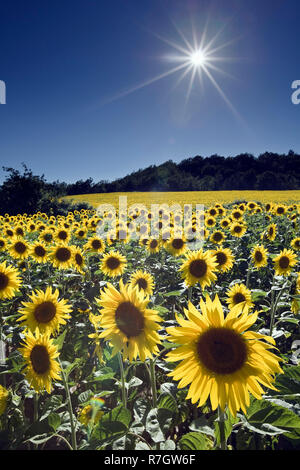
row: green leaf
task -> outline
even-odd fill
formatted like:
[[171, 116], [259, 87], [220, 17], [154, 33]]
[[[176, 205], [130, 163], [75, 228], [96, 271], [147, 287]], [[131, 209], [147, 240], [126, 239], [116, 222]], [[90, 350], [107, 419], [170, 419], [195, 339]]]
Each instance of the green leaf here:
[[171, 411], [167, 409], [163, 408], [153, 408], [148, 414], [146, 420], [146, 430], [150, 435], [152, 440], [157, 443], [162, 442], [166, 440], [165, 435], [170, 429], [171, 424], [173, 415]]
[[64, 340], [67, 332], [67, 329], [65, 329], [62, 334], [61, 334], [56, 338], [53, 340], [53, 344], [57, 346], [58, 351], [60, 351], [63, 345]]
[[92, 433], [92, 446], [93, 444], [97, 447], [101, 446], [106, 445], [120, 438], [125, 435], [128, 430], [131, 419], [131, 414], [129, 410], [123, 407], [123, 405], [119, 405], [119, 406], [102, 416], [101, 420], [95, 428]]
[[213, 428], [210, 425], [208, 421], [204, 416], [200, 416], [200, 417], [194, 420], [189, 427], [190, 430], [202, 433], [208, 435], [212, 437], [215, 437], [215, 432]]
[[52, 429], [56, 432], [57, 428], [59, 427], [61, 423], [61, 419], [58, 413], [51, 413], [48, 417], [48, 422]]
[[79, 403], [81, 403], [81, 404], [86, 402], [93, 396], [93, 392], [91, 390], [87, 390], [79, 394], [78, 399]]
[[255, 400], [247, 410], [247, 418], [243, 421], [245, 426], [252, 430], [261, 434], [266, 434], [273, 435], [298, 431], [300, 428], [300, 417], [288, 408], [279, 405], [269, 400]]
[[207, 437], [203, 434], [199, 432], [192, 432], [185, 434], [179, 441], [179, 446], [180, 450], [208, 450], [209, 448], [209, 443]]
[[171, 291], [167, 293], [164, 294], [165, 297], [177, 296], [181, 296], [182, 295], [182, 291], [178, 290], [174, 290], [176, 291]]

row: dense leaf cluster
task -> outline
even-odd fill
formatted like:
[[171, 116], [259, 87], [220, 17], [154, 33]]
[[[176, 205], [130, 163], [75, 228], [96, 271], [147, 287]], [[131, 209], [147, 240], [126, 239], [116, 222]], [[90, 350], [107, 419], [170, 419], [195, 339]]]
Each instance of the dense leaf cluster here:
[[60, 189], [67, 195], [111, 192], [152, 191], [185, 191], [248, 190], [296, 190], [300, 188], [300, 155], [291, 151], [287, 154], [281, 154], [266, 152], [256, 157], [247, 153], [241, 154], [234, 157], [227, 157], [215, 155], [205, 158], [201, 156], [185, 159], [178, 164], [170, 160], [158, 166], [152, 165], [144, 169], [140, 169], [124, 177], [111, 182], [105, 181], [94, 182], [92, 178], [85, 180], [79, 180], [71, 184], [61, 183]]

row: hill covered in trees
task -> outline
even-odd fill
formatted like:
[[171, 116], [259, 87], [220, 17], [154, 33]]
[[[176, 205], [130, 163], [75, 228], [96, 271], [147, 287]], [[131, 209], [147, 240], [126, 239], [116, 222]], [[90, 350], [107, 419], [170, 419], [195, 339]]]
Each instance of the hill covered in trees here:
[[95, 183], [91, 177], [86, 180], [79, 180], [72, 184], [56, 183], [61, 193], [68, 195], [108, 192], [155, 191], [193, 191], [240, 190], [295, 190], [300, 189], [300, 155], [291, 150], [288, 154], [281, 154], [266, 152], [256, 157], [247, 153], [241, 154], [234, 157], [227, 157], [216, 155], [208, 157], [197, 156], [185, 159], [178, 164], [170, 160], [158, 166], [152, 165], [144, 169], [140, 169], [124, 177], [111, 182], [103, 180]]

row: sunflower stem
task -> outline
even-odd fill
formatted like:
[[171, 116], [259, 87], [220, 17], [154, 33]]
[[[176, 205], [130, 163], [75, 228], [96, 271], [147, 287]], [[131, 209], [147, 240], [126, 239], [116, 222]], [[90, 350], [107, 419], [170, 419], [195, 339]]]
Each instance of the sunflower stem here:
[[152, 393], [153, 407], [156, 408], [157, 406], [157, 394], [156, 381], [155, 368], [155, 364], [153, 359], [150, 359], [150, 377]]
[[71, 398], [69, 388], [67, 381], [66, 375], [63, 368], [61, 364], [61, 363], [60, 359], [59, 361], [61, 368], [62, 377], [64, 386], [66, 393], [68, 411], [70, 416], [71, 432], [71, 436], [72, 448], [73, 450], [77, 450], [76, 432], [73, 413]]
[[[39, 393], [35, 392], [33, 398], [33, 403], [34, 407], [33, 412], [33, 422], [34, 424], [37, 423], [39, 418], [38, 417], [38, 394]], [[34, 449], [37, 450], [38, 448], [38, 444], [34, 444]]]
[[220, 434], [220, 449], [223, 450], [227, 450], [226, 440], [225, 433], [225, 414], [221, 409], [219, 405], [218, 410], [218, 415]]
[[249, 288], [250, 279], [251, 271], [252, 271], [251, 267], [252, 269], [251, 260], [248, 265], [247, 273], [246, 282], [246, 287]]
[[[272, 336], [275, 318], [275, 317], [277, 306], [278, 303], [282, 293], [286, 288], [286, 286], [285, 286], [281, 288], [276, 298], [275, 297], [274, 293], [272, 297], [271, 308], [271, 312], [270, 327], [269, 336]], [[274, 292], [273, 290], [272, 293]]]
[[120, 369], [121, 381], [122, 401], [124, 407], [126, 408], [127, 406], [127, 400], [125, 382], [125, 378], [123, 362], [122, 356], [120, 352], [118, 354], [119, 365]]

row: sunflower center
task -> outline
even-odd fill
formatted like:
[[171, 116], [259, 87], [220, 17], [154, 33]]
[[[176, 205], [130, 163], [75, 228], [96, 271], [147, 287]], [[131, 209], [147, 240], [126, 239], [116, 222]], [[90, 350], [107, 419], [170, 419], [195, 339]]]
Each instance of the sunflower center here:
[[93, 249], [100, 249], [101, 247], [102, 246], [100, 241], [98, 240], [94, 240], [93, 239], [92, 244]]
[[261, 252], [260, 251], [256, 251], [255, 254], [255, 259], [257, 262], [261, 262], [263, 258], [263, 256]]
[[152, 249], [156, 248], [158, 244], [157, 240], [152, 240], [150, 243], [150, 248], [152, 248]]
[[279, 261], [279, 264], [280, 268], [284, 269], [288, 268], [288, 267], [290, 263], [290, 261], [288, 257], [286, 256], [282, 256]]
[[17, 253], [22, 254], [26, 251], [26, 246], [25, 244], [21, 242], [17, 242], [16, 244], [15, 242], [14, 248]]
[[280, 207], [278, 209], [277, 207], [277, 212], [278, 214], [282, 214], [284, 212], [284, 208]]
[[78, 266], [81, 266], [83, 263], [83, 257], [80, 255], [82, 254], [76, 253], [75, 257], [75, 261]]
[[106, 263], [108, 268], [114, 270], [112, 269], [117, 269], [120, 265], [120, 260], [117, 258], [112, 256], [108, 258]]
[[35, 345], [32, 350], [30, 354], [30, 358], [33, 369], [36, 374], [41, 374], [41, 375], [49, 371], [50, 365], [50, 361], [49, 354], [46, 347], [42, 345]]
[[0, 248], [4, 247], [5, 243], [3, 240], [0, 240]]
[[138, 308], [133, 305], [130, 301], [126, 301], [121, 303], [116, 310], [115, 319], [116, 317], [116, 323], [118, 327], [128, 338], [133, 337], [139, 336], [139, 334], [143, 331], [144, 325], [144, 318], [142, 314]]
[[53, 238], [53, 235], [51, 233], [47, 233], [43, 235], [43, 239], [47, 242], [51, 242]]
[[58, 261], [65, 262], [69, 260], [71, 256], [71, 253], [69, 249], [68, 248], [60, 247], [62, 248], [58, 248], [58, 249], [56, 252], [56, 257]]
[[272, 236], [274, 232], [274, 230], [272, 226], [269, 230], [269, 235]]
[[138, 285], [139, 289], [142, 289], [146, 290], [148, 285], [147, 281], [143, 278], [140, 278], [136, 280], [136, 285]]
[[8, 286], [9, 282], [9, 277], [4, 273], [0, 273], [0, 290], [2, 290], [6, 288]]
[[34, 316], [37, 322], [42, 323], [49, 323], [55, 316], [56, 312], [56, 308], [54, 304], [50, 301], [45, 301], [36, 306], [35, 310], [34, 311]]
[[36, 246], [34, 250], [35, 254], [39, 257], [44, 257], [46, 253], [46, 251], [43, 247], [39, 245], [40, 246]]
[[222, 240], [223, 238], [222, 234], [220, 232], [216, 232], [213, 237], [216, 242], [217, 240], [217, 242]]
[[63, 231], [60, 231], [58, 234], [58, 238], [62, 240], [66, 240], [68, 236], [67, 232]]
[[233, 301], [235, 305], [245, 301], [246, 299], [244, 295], [240, 292], [236, 293], [233, 297]]
[[227, 258], [226, 254], [222, 252], [218, 252], [217, 254], [216, 252], [216, 258], [219, 265], [220, 266], [224, 265], [226, 263], [227, 259]]
[[241, 226], [235, 226], [234, 228], [234, 232], [239, 233], [241, 232], [242, 228]]
[[211, 328], [201, 335], [197, 345], [197, 350], [198, 356], [203, 365], [209, 370], [217, 374], [232, 374], [242, 368], [247, 358], [247, 349], [246, 344], [241, 335], [230, 329], [219, 327], [221, 328]]
[[204, 276], [206, 274], [207, 270], [207, 262], [206, 264], [205, 260], [199, 259], [198, 260], [194, 260], [190, 263], [189, 268], [190, 273], [195, 277], [200, 278]]
[[174, 239], [172, 242], [172, 246], [173, 248], [178, 250], [183, 248], [184, 244], [184, 241], [182, 239], [178, 238], [179, 239]]

